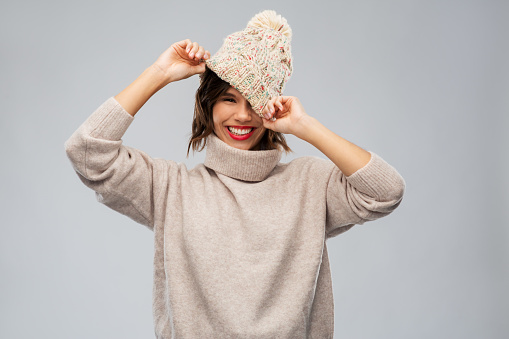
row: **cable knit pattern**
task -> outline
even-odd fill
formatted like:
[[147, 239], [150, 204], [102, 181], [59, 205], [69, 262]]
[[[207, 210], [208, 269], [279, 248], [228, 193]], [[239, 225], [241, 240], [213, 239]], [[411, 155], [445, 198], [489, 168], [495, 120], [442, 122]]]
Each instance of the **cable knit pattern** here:
[[253, 17], [244, 30], [233, 33], [227, 37], [218, 52], [206, 62], [207, 66], [223, 80], [227, 82], [239, 91], [251, 105], [256, 113], [260, 115], [267, 102], [274, 96], [282, 95], [286, 83], [292, 74], [291, 39], [291, 30], [285, 19], [273, 11], [268, 10], [260, 13]]
[[152, 158], [143, 152], [123, 145], [120, 138], [134, 119], [111, 97], [81, 125], [65, 143], [66, 152], [76, 172], [83, 183], [95, 191], [100, 202], [142, 224], [154, 231], [154, 270], [153, 311], [156, 338], [333, 338], [334, 316], [332, 286], [326, 240], [358, 224], [388, 215], [400, 204], [406, 184], [397, 171], [373, 152], [368, 164], [347, 178], [331, 161], [315, 157], [302, 157], [287, 163], [280, 163], [280, 151], [248, 151], [232, 148], [213, 135], [207, 140], [206, 161], [190, 170], [180, 163], [168, 160]]

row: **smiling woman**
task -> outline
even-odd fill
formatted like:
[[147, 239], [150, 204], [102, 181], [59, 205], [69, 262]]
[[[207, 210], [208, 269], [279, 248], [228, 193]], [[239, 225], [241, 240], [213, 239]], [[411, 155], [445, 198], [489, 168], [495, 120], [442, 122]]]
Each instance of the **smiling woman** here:
[[[191, 137], [189, 142], [188, 153], [191, 147], [195, 151], [200, 151], [205, 147], [207, 138], [212, 132], [228, 145], [245, 150], [259, 150], [276, 149], [280, 147], [287, 152], [291, 151], [283, 134], [264, 127], [262, 119], [254, 110], [249, 102], [240, 92], [209, 69], [208, 67], [200, 76], [201, 82], [197, 91]], [[253, 128], [252, 133], [245, 134], [247, 126]]]
[[[185, 40], [174, 43], [128, 87], [101, 105], [73, 134], [65, 143], [66, 152], [80, 180], [94, 191], [100, 202], [154, 231], [154, 263], [153, 312], [156, 338], [333, 338], [333, 296], [326, 240], [348, 230], [353, 226], [388, 215], [401, 203], [405, 187], [404, 180], [396, 170], [375, 153], [366, 151], [337, 135], [306, 113], [297, 97], [283, 96], [283, 88], [292, 71], [290, 47], [291, 30], [286, 20], [272, 11], [264, 11], [253, 18], [245, 29], [229, 36], [220, 50], [211, 58], [210, 53], [197, 43]], [[150, 97], [164, 86], [200, 73], [200, 86], [197, 91], [191, 137], [188, 148], [200, 151], [206, 148], [206, 160], [191, 170], [172, 160], [153, 158], [139, 150], [123, 145], [121, 139], [139, 110]], [[280, 162], [283, 151], [290, 151], [283, 134], [291, 134], [313, 145], [329, 159], [302, 157], [287, 163]]]
[[262, 119], [255, 113], [250, 104], [237, 90], [231, 87], [226, 93], [222, 95], [213, 107], [214, 132], [222, 141], [233, 147], [246, 150], [259, 150], [259, 144], [261, 139], [265, 132], [263, 125]]

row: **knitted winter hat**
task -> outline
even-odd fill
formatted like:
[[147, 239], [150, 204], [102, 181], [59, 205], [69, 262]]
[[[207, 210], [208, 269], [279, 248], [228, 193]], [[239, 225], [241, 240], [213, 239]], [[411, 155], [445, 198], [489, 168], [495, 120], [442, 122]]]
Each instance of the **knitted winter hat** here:
[[249, 101], [255, 112], [262, 116], [261, 112], [270, 98], [283, 93], [284, 87], [292, 72], [291, 48], [290, 44], [292, 32], [285, 18], [270, 9], [256, 14], [248, 23], [246, 29], [234, 33], [225, 38], [223, 45], [216, 54], [206, 61], [206, 65], [222, 79], [234, 87]]

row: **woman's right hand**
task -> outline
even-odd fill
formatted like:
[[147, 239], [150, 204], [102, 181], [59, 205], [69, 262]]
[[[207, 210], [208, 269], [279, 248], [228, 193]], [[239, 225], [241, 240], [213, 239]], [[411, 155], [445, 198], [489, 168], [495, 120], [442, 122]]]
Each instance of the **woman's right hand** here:
[[210, 52], [206, 50], [196, 42], [186, 39], [173, 44], [164, 52], [163, 52], [152, 66], [157, 70], [161, 72], [165, 81], [164, 85], [176, 81], [188, 78], [193, 75], [203, 73], [205, 70], [205, 60], [210, 59]]
[[205, 62], [210, 56], [210, 52], [206, 51], [201, 46], [186, 39], [175, 43], [158, 57], [156, 62], [149, 67], [132, 83], [115, 97], [118, 103], [130, 114], [134, 116], [144, 104], [148, 101], [151, 96], [171, 82], [187, 78], [195, 74], [203, 73], [205, 70]]

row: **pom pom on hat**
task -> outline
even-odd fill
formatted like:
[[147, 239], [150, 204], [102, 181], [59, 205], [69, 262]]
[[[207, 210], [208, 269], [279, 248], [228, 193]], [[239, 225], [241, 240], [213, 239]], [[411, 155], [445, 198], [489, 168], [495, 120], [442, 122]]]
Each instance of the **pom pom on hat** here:
[[249, 101], [255, 112], [262, 116], [262, 111], [268, 101], [274, 96], [282, 95], [284, 87], [293, 70], [290, 43], [292, 35], [292, 31], [285, 18], [270, 9], [256, 14], [248, 23], [246, 29], [234, 33], [225, 38], [223, 45], [216, 54], [206, 61], [207, 66], [221, 78], [235, 88]]
[[248, 22], [247, 27], [256, 27], [264, 29], [273, 29], [280, 32], [289, 38], [291, 38], [292, 34], [292, 30], [288, 24], [286, 19], [279, 15], [273, 10], [266, 10], [261, 12], [256, 15]]

